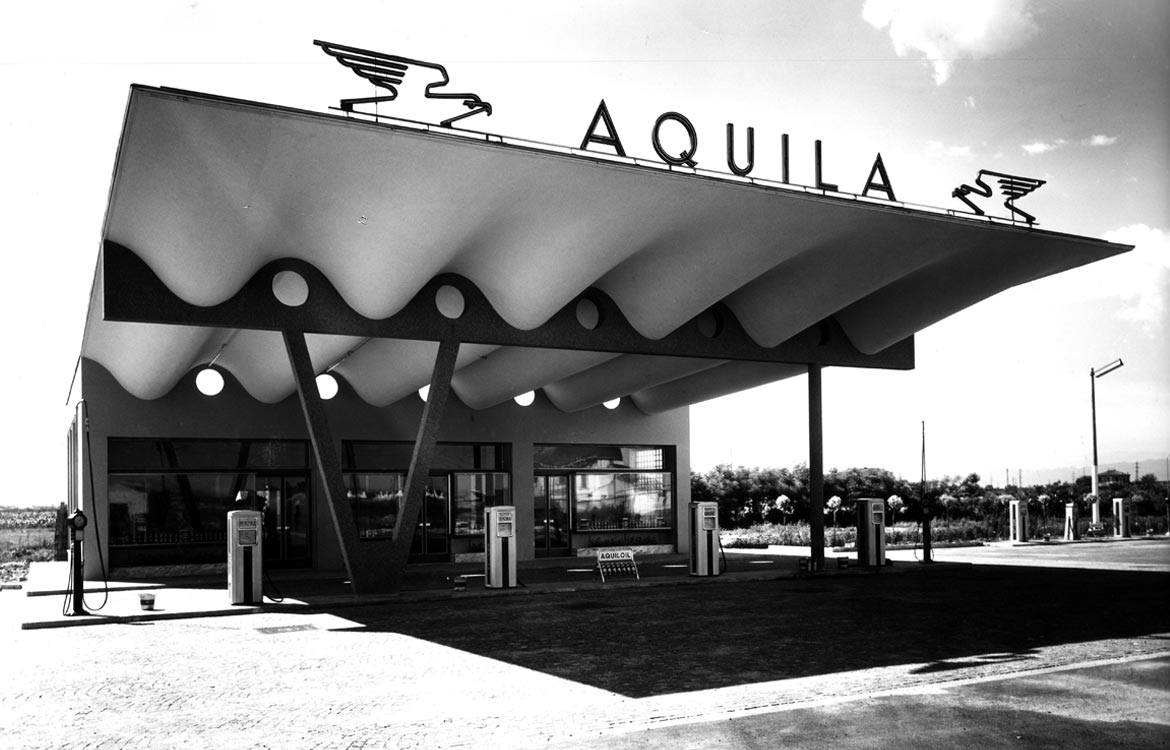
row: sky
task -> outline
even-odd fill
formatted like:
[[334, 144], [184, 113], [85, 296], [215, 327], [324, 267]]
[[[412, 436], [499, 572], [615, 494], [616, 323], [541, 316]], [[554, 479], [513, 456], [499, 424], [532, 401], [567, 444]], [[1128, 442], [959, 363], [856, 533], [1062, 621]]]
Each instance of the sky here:
[[[66, 401], [79, 349], [118, 139], [130, 84], [161, 85], [320, 111], [355, 93], [350, 75], [311, 43], [316, 38], [445, 64], [458, 91], [474, 91], [493, 104], [493, 116], [463, 123], [492, 133], [570, 146], [579, 146], [600, 100], [605, 99], [628, 155], [655, 159], [649, 133], [659, 113], [681, 111], [696, 125], [701, 166], [721, 169], [725, 123], [756, 128], [756, 177], [779, 179], [779, 133], [792, 137], [792, 182], [812, 184], [812, 142], [824, 141], [825, 180], [860, 193], [876, 153], [881, 153], [899, 201], [963, 209], [949, 192], [984, 168], [1048, 181], [1019, 202], [1044, 228], [1136, 245], [1130, 253], [1002, 293], [918, 333], [915, 371], [825, 370], [825, 467], [879, 466], [916, 479], [925, 421], [928, 477], [975, 473], [1001, 485], [1006, 471], [1028, 483], [1083, 474], [1092, 459], [1088, 371], [1121, 357], [1126, 365], [1096, 382], [1101, 465], [1166, 476], [1170, 452], [1170, 131], [1170, 4], [1163, 0], [967, 1], [687, 2], [302, 3], [298, 2], [53, 2], [0, 4], [5, 43], [0, 49], [0, 194], [7, 268], [0, 281], [5, 366], [0, 371], [6, 428], [0, 436], [0, 469], [42, 481], [7, 483], [29, 495], [0, 498], [0, 504], [56, 503], [64, 493], [63, 448], [70, 411]], [[788, 467], [808, 460], [806, 378], [798, 377], [692, 407], [692, 469], [705, 470], [718, 463]]]

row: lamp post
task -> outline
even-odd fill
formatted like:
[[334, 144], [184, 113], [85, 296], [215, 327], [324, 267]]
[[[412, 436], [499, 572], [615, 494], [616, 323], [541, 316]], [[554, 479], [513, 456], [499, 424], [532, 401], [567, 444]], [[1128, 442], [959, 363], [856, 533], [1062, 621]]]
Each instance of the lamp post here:
[[1098, 474], [1098, 457], [1095, 400], [1095, 380], [1123, 366], [1123, 361], [1119, 358], [1099, 368], [1090, 368], [1091, 392], [1092, 429], [1093, 457], [1093, 462], [1091, 478], [1091, 493], [1094, 498], [1092, 508], [1092, 523], [1096, 524], [1100, 522], [1100, 504]]

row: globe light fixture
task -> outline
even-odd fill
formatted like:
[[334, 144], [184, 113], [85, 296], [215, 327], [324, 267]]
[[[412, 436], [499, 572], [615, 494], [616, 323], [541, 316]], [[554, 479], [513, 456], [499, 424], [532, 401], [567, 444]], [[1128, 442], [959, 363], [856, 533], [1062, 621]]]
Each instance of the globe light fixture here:
[[335, 377], [327, 372], [316, 377], [316, 383], [320, 397], [324, 400], [329, 400], [335, 397], [339, 390], [339, 386]]
[[207, 396], [216, 396], [223, 390], [225, 383], [224, 379], [221, 373], [215, 369], [208, 367], [200, 371], [196, 376], [195, 383], [199, 392]]

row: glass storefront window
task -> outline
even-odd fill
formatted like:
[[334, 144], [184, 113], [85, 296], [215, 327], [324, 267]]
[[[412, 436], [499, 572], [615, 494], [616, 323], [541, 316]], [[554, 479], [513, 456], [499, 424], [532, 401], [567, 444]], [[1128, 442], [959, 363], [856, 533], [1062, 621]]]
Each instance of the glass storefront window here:
[[634, 529], [665, 529], [671, 527], [671, 474], [663, 472], [582, 473], [574, 474], [576, 525], [578, 531]]
[[281, 468], [298, 468], [307, 467], [309, 463], [307, 442], [301, 441], [272, 440], [254, 440], [244, 441], [247, 451], [247, 467], [262, 469]]
[[237, 488], [246, 486], [248, 477], [234, 474], [180, 474], [168, 475], [110, 476], [109, 481], [110, 519], [110, 543], [115, 545], [177, 543], [226, 543], [226, 513], [233, 509]]
[[[511, 462], [509, 446], [496, 444], [437, 443], [431, 461], [432, 468], [447, 471], [509, 471]], [[346, 468], [352, 470], [375, 471], [404, 471], [409, 468], [414, 443], [404, 442], [383, 442], [347, 441], [343, 444]]]
[[392, 537], [405, 485], [405, 475], [397, 473], [389, 474], [370, 474], [350, 475], [346, 477], [347, 493], [360, 538], [387, 538]]
[[374, 442], [346, 441], [344, 445], [344, 457], [346, 468], [364, 470], [405, 470], [409, 468], [413, 447], [413, 443], [397, 442]]
[[456, 536], [482, 535], [484, 528], [484, 508], [494, 506], [510, 504], [511, 496], [509, 475], [504, 473], [454, 473], [453, 516], [454, 525], [453, 531]]
[[672, 468], [666, 465], [666, 449], [658, 447], [596, 445], [536, 445], [534, 449], [534, 468], [539, 469], [565, 469], [569, 470], [614, 469], [667, 470]]
[[218, 470], [254, 468], [261, 469], [283, 468], [292, 469], [303, 469], [308, 467], [308, 450], [306, 441], [288, 440], [224, 440], [200, 439], [109, 438], [108, 443], [108, 467], [111, 472], [141, 472], [153, 470]]

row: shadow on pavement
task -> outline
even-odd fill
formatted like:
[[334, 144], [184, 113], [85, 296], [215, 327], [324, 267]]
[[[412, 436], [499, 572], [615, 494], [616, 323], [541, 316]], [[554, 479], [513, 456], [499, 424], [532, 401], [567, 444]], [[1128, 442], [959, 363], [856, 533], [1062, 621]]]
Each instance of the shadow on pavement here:
[[[768, 748], [781, 747], [819, 747], [847, 750], [881, 747], [916, 748], [999, 748], [1014, 747], [1062, 749], [1071, 747], [1128, 750], [1165, 748], [1170, 740], [1170, 727], [1158, 721], [1091, 719], [1008, 705], [963, 705], [962, 700], [931, 696], [897, 696], [862, 705], [850, 704], [846, 718], [832, 709], [804, 709], [737, 718], [733, 721], [703, 723], [649, 730], [605, 738], [604, 747], [608, 750], [631, 750], [649, 747], [667, 747], [677, 750], [696, 750], [713, 747]], [[561, 744], [563, 750], [599, 747], [596, 741]]]
[[[940, 671], [999, 660], [1028, 660], [1038, 647], [1170, 631], [1170, 574], [1041, 568], [940, 565], [901, 573], [611, 589], [526, 596], [488, 597], [393, 603], [341, 609], [336, 614], [364, 625], [359, 631], [401, 633], [633, 697], [688, 691], [901, 664], [924, 663], [921, 672]], [[991, 659], [971, 661], [978, 654], [995, 654]]]
[[1039, 652], [1036, 648], [1025, 651], [1007, 654], [983, 655], [976, 659], [935, 661], [911, 671], [912, 674], [930, 674], [981, 666], [990, 663], [1002, 663], [1028, 660], [1037, 658]]

